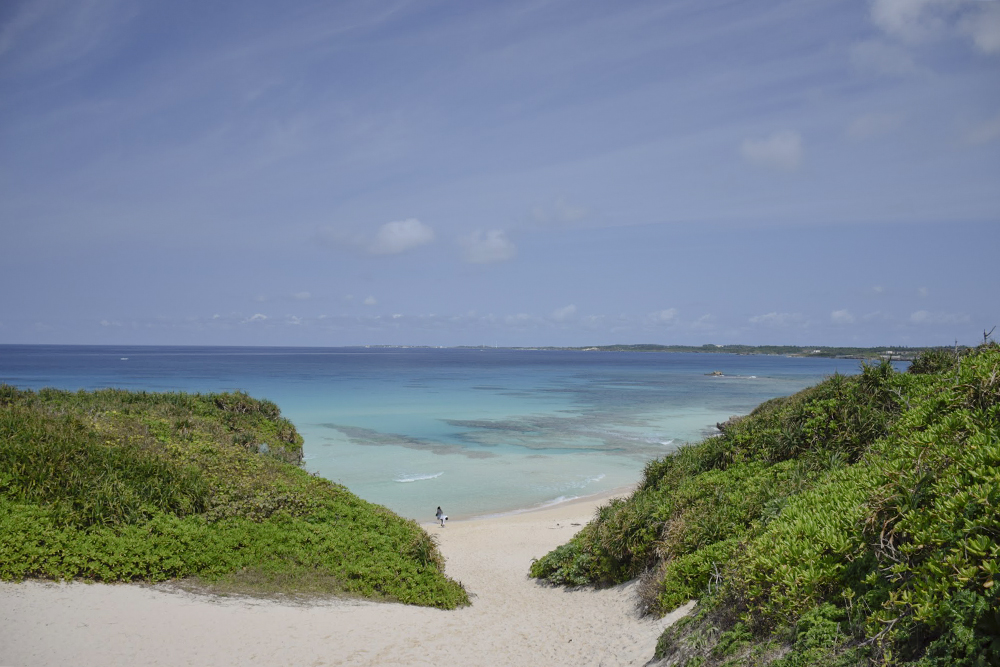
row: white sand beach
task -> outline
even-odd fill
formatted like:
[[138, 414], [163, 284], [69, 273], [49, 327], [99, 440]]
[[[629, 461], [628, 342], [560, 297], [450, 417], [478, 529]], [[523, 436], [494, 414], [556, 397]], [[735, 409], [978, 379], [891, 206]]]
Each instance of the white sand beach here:
[[542, 510], [494, 518], [426, 525], [428, 532], [439, 537], [448, 575], [462, 582], [472, 595], [472, 606], [448, 612], [402, 605], [338, 600], [301, 604], [196, 595], [158, 586], [36, 583], [0, 583], [0, 666], [75, 665], [79, 667], [125, 665], [548, 665], [642, 665], [651, 659], [656, 640], [662, 629], [688, 611], [685, 607], [665, 619], [638, 618], [633, 583], [599, 591], [548, 587], [526, 577], [531, 560], [568, 540], [611, 495], [568, 503]]

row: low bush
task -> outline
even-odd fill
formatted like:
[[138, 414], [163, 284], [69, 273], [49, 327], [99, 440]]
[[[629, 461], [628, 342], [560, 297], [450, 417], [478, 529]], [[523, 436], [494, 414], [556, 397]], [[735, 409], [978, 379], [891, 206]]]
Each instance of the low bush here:
[[309, 474], [289, 461], [300, 461], [302, 439], [274, 404], [242, 394], [157, 394], [111, 390], [69, 393], [49, 389], [33, 392], [0, 385], [0, 579], [19, 580], [30, 577], [106, 581], [196, 579], [204, 589], [252, 594], [311, 595], [336, 593], [446, 608], [469, 603], [465, 589], [443, 575], [443, 561], [432, 539], [417, 524], [360, 499], [341, 486]]
[[765, 402], [745, 418], [728, 424], [722, 436], [680, 449], [677, 453], [647, 465], [644, 478], [633, 497], [608, 505], [567, 545], [535, 562], [531, 575], [558, 581], [557, 572], [572, 572], [575, 584], [620, 582], [645, 570], [641, 588], [646, 610], [662, 614], [694, 597], [701, 600], [692, 620], [667, 630], [656, 651], [668, 664], [805, 666], [810, 665], [953, 665], [973, 667], [1000, 664], [1000, 514], [1000, 345], [987, 343], [956, 358], [934, 351], [923, 353], [910, 373], [897, 373], [886, 363], [865, 367], [857, 377], [833, 377], [794, 396]]

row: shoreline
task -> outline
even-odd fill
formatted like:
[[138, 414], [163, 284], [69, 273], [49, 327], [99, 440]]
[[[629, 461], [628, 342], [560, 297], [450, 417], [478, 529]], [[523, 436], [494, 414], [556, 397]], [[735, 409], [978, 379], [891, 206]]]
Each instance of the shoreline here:
[[468, 607], [450, 611], [352, 599], [331, 598], [292, 602], [192, 594], [163, 585], [117, 585], [31, 581], [20, 583], [0, 582], [0, 665], [42, 666], [64, 664], [85, 666], [206, 664], [225, 665], [349, 664], [354, 665], [642, 665], [652, 658], [656, 640], [666, 626], [686, 613], [686, 607], [662, 619], [638, 617], [636, 581], [603, 590], [558, 588], [527, 578], [530, 562], [569, 540], [607, 501], [631, 490], [626, 488], [500, 517], [457, 520], [443, 528], [436, 523], [422, 524], [435, 537], [446, 560], [446, 573], [466, 586], [473, 603]]
[[[475, 521], [482, 521], [500, 519], [541, 512], [552, 509], [586, 503], [595, 503], [599, 506], [605, 504], [612, 499], [629, 495], [638, 487], [638, 482], [623, 486], [614, 489], [581, 496], [576, 496], [563, 500], [558, 499], [534, 506], [495, 513], [467, 516], [454, 519], [449, 518], [447, 523], [463, 523]], [[423, 526], [438, 526], [436, 521], [419, 523]]]

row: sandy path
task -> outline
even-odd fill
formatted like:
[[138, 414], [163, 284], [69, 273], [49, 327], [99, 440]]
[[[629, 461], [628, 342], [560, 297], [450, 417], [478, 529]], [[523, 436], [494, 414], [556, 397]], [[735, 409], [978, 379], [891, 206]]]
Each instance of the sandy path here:
[[635, 611], [634, 584], [601, 591], [572, 591], [540, 585], [526, 576], [531, 560], [569, 539], [607, 498], [598, 498], [520, 515], [450, 523], [445, 529], [429, 523], [426, 529], [439, 537], [449, 575], [463, 582], [473, 596], [473, 606], [451, 612], [393, 604], [335, 601], [307, 606], [198, 596], [157, 587], [38, 583], [0, 584], [0, 666], [77, 665], [81, 667], [121, 665], [449, 665], [642, 665], [651, 658], [657, 636], [672, 619], [639, 619]]

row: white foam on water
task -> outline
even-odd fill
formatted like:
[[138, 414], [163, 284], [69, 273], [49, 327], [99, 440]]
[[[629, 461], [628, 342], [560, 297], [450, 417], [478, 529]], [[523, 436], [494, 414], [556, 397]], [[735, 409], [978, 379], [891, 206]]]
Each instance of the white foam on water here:
[[437, 478], [443, 475], [443, 471], [435, 474], [425, 474], [405, 475], [401, 475], [393, 480], [394, 482], [403, 483], [409, 483], [433, 479]]
[[555, 506], [563, 503], [568, 502], [579, 499], [581, 496], [559, 496], [559, 497], [543, 503], [539, 505], [534, 509], [543, 509]]
[[533, 506], [499, 513], [480, 515], [474, 518], [497, 518], [522, 514], [550, 508], [561, 504], [579, 499], [585, 496], [568, 496], [562, 495], [555, 498]]
[[603, 473], [601, 473], [595, 476], [589, 477], [575, 483], [571, 483], [570, 486], [574, 488], [583, 488], [587, 486], [592, 483], [599, 482], [607, 476]]

